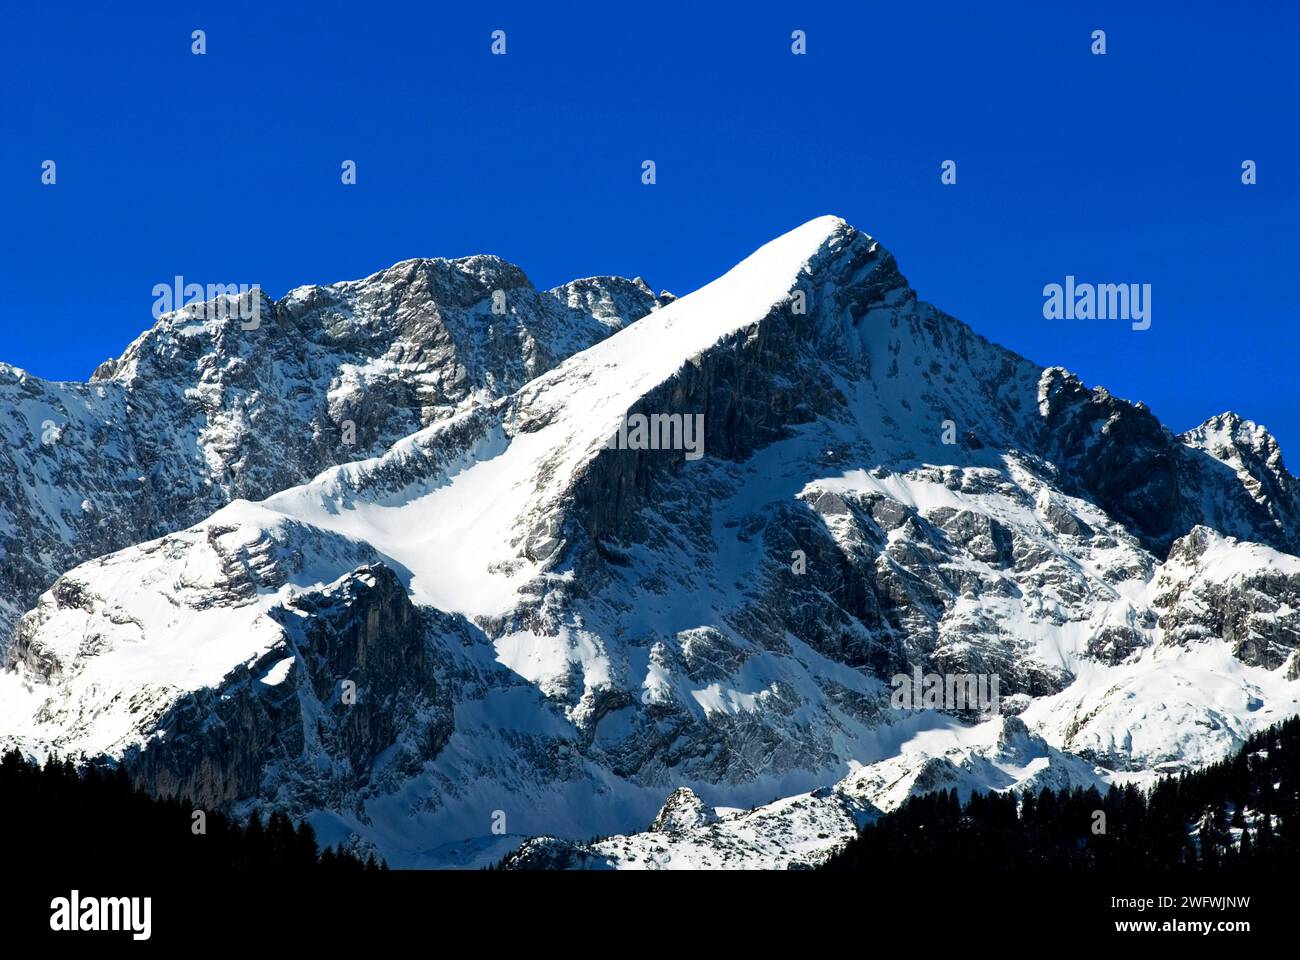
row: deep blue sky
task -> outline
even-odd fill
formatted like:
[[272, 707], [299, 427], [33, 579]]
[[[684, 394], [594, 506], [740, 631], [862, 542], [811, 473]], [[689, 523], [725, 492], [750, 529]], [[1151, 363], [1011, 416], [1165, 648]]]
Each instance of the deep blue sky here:
[[[405, 258], [493, 252], [521, 265], [539, 288], [590, 274], [640, 275], [681, 295], [719, 274], [766, 240], [823, 212], [841, 215], [891, 248], [918, 294], [1035, 361], [1062, 364], [1128, 398], [1144, 400], [1176, 430], [1229, 408], [1271, 426], [1300, 468], [1299, 303], [1296, 267], [1300, 244], [1299, 14], [1294, 3], [1212, 4], [703, 3], [567, 4], [318, 3], [295, 15], [274, 4], [70, 4], [0, 1], [0, 358], [50, 378], [82, 378], [151, 323], [152, 286], [179, 274], [198, 282], [258, 282], [275, 297], [296, 285], [361, 277]], [[1041, 287], [1070, 273], [1083, 280], [1153, 284], [1153, 328], [1136, 334], [1124, 322], [1044, 321]], [[508, 55], [489, 55], [490, 32], [507, 30]], [[1259, 185], [1240, 184], [1241, 160], [1258, 161]], [[1089, 54], [1092, 29], [1108, 31], [1108, 55]], [[339, 184], [342, 160], [358, 161], [358, 186]], [[208, 54], [190, 55], [190, 31], [207, 30]], [[958, 161], [957, 186], [939, 184], [942, 160]], [[808, 55], [790, 54], [792, 29], [808, 31]], [[58, 161], [58, 185], [40, 185], [42, 160]], [[658, 162], [658, 185], [640, 184], [642, 160]]]

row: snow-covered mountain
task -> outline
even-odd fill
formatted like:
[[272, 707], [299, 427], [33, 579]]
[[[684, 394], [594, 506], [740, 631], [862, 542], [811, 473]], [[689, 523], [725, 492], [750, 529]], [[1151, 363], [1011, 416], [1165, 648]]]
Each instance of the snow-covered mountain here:
[[964, 796], [975, 790], [1105, 786], [1105, 779], [1087, 762], [1053, 749], [1040, 737], [1030, 734], [1020, 718], [1008, 715], [996, 721], [960, 730], [930, 731], [913, 739], [916, 748], [856, 769], [839, 783], [748, 809], [710, 808], [688, 787], [673, 792], [647, 831], [586, 842], [547, 837], [529, 839], [504, 860], [506, 869], [796, 869], [812, 867], [881, 813], [893, 810], [912, 793], [956, 789]]
[[[376, 846], [394, 865], [468, 865], [493, 861], [532, 836], [512, 866], [796, 866], [821, 859], [863, 821], [915, 790], [1102, 783], [1220, 757], [1252, 730], [1300, 710], [1300, 500], [1271, 435], [1227, 413], [1178, 438], [1145, 409], [1015, 356], [914, 296], [889, 253], [867, 235], [827, 216], [777, 238], [714, 283], [669, 304], [636, 287], [637, 322], [512, 380], [485, 360], [481, 381], [505, 385], [453, 393], [416, 430], [377, 455], [332, 467], [255, 503], [237, 499], [195, 525], [68, 569], [22, 620], [0, 681], [0, 734], [31, 749], [119, 756], [148, 786], [243, 811], [274, 806], [312, 819], [323, 838]], [[999, 677], [1000, 715], [891, 707], [891, 676], [912, 671]], [[675, 449], [636, 447], [640, 420], [681, 429]], [[591, 301], [573, 291], [556, 299], [600, 323]], [[684, 430], [700, 423], [702, 449]]]
[[45, 381], [10, 366], [0, 365], [0, 592], [0, 649], [7, 645], [14, 622], [57, 577], [78, 562], [196, 523], [235, 498], [259, 499], [309, 479], [327, 466], [379, 453], [397, 440], [462, 408], [507, 394], [560, 361], [665, 303], [641, 281], [593, 277], [543, 292], [533, 290], [523, 271], [494, 257], [477, 256], [456, 260], [412, 260], [357, 282], [297, 288], [277, 303], [262, 297], [256, 329], [229, 312], [198, 305], [165, 315], [116, 359], [103, 363], [88, 383]]

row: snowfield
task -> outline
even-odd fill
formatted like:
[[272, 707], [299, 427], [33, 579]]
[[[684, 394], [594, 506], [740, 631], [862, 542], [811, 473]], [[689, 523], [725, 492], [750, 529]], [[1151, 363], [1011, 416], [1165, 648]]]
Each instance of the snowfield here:
[[[237, 498], [194, 525], [70, 567], [20, 621], [0, 676], [0, 738], [38, 755], [53, 751], [120, 758], [152, 789], [180, 790], [240, 812], [277, 808], [312, 819], [325, 841], [376, 849], [395, 866], [476, 866], [510, 855], [512, 867], [627, 868], [796, 868], [818, 863], [868, 821], [919, 790], [1010, 790], [1136, 781], [1224, 756], [1254, 730], [1300, 711], [1300, 493], [1266, 429], [1228, 414], [1177, 438], [1145, 410], [997, 347], [915, 296], [882, 246], [836, 217], [820, 217], [767, 244], [724, 276], [680, 300], [605, 278], [554, 291], [578, 332], [548, 326], [545, 339], [572, 352], [504, 391], [488, 371], [418, 430], [253, 502]], [[996, 717], [891, 708], [889, 679], [918, 666], [929, 672], [998, 674], [1004, 703]], [[673, 450], [611, 450], [607, 443], [630, 413], [704, 415], [704, 459]], [[420, 368], [390, 356], [345, 362], [322, 395], [336, 407]], [[518, 271], [491, 258], [468, 258], [454, 287], [463, 316], [487, 319], [492, 284]], [[319, 287], [286, 297], [305, 310]]]

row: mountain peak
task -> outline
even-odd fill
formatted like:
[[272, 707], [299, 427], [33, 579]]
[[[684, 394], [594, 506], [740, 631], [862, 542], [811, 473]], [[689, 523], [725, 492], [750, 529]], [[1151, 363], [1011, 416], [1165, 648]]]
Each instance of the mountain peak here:
[[[484, 810], [509, 809], [514, 835], [592, 836], [651, 826], [655, 864], [737, 856], [803, 863], [852, 833], [873, 810], [916, 790], [1104, 783], [1104, 770], [1213, 758], [1231, 738], [1298, 702], [1282, 664], [1300, 648], [1300, 561], [1252, 541], [1286, 542], [1297, 526], [1290, 476], [1259, 464], [1260, 428], [1226, 414], [1201, 433], [1224, 436], [1235, 467], [1168, 431], [1149, 410], [1012, 354], [916, 297], [885, 248], [838, 217], [822, 216], [777, 237], [700, 290], [668, 303], [640, 279], [587, 277], [544, 291], [512, 286], [506, 314], [492, 309], [489, 285], [524, 275], [497, 258], [404, 262], [365, 281], [303, 289], [279, 303], [270, 334], [182, 325], [148, 343], [144, 375], [104, 386], [118, 419], [70, 423], [46, 450], [17, 431], [0, 450], [0, 467], [66, 495], [53, 519], [12, 524], [53, 541], [56, 522], [92, 532], [108, 516], [137, 544], [117, 553], [107, 537], [87, 544], [103, 556], [62, 573], [23, 621], [0, 691], [0, 734], [70, 752], [111, 752], [156, 788], [204, 780], [240, 807], [342, 817], [395, 863], [424, 863], [436, 841], [481, 840]], [[889, 678], [918, 671], [968, 678], [954, 703], [893, 703]], [[336, 698], [363, 654], [370, 673], [359, 728]], [[641, 839], [615, 836], [599, 844], [597, 862], [645, 862]], [[119, 422], [135, 431], [117, 471], [95, 468]], [[173, 528], [183, 508], [207, 512], [197, 526], [142, 544], [140, 531]], [[752, 834], [772, 839], [742, 853], [727, 838]], [[532, 845], [557, 863], [570, 840]], [[163, 517], [132, 514], [139, 501], [164, 506]], [[657, 433], [630, 444], [634, 417]]]
[[89, 383], [49, 381], [0, 365], [0, 402], [32, 413], [0, 424], [0, 472], [29, 478], [41, 495], [0, 497], [0, 551], [13, 569], [0, 573], [0, 650], [7, 646], [12, 625], [58, 575], [77, 563], [198, 522], [235, 498], [257, 500], [306, 481], [331, 465], [373, 456], [424, 427], [507, 395], [563, 360], [662, 306], [644, 282], [599, 277], [544, 292], [534, 289], [522, 269], [496, 256], [478, 255], [456, 259], [409, 259], [361, 280], [298, 287], [276, 302], [260, 292], [257, 315], [187, 306], [163, 313], [116, 357], [99, 365]]
[[1203, 449], [1221, 459], [1228, 459], [1245, 451], [1267, 460], [1276, 453], [1280, 458], [1280, 447], [1274, 435], [1263, 425], [1242, 417], [1231, 410], [1209, 418], [1201, 424], [1181, 435], [1185, 442]]
[[425, 278], [438, 285], [444, 285], [459, 277], [493, 289], [533, 288], [522, 268], [498, 256], [490, 254], [476, 254], [457, 258], [413, 258], [401, 261], [360, 280], [337, 283], [331, 286], [369, 286], [398, 283], [409, 283], [416, 279]]

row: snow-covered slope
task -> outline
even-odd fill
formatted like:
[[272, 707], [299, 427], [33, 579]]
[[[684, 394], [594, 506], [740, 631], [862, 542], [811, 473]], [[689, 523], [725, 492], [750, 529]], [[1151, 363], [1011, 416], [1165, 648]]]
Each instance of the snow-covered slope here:
[[[324, 837], [376, 845], [396, 866], [490, 862], [533, 835], [521, 865], [795, 865], [820, 859], [871, 813], [933, 786], [1009, 789], [1042, 782], [1090, 784], [1222, 755], [1252, 729], [1299, 710], [1296, 527], [1293, 480], [1259, 428], [1232, 428], [1233, 443], [1170, 434], [1148, 411], [1001, 349], [914, 296], [886, 250], [842, 221], [827, 216], [774, 240], [718, 280], [580, 351], [507, 394], [458, 405], [378, 456], [334, 467], [257, 503], [235, 501], [195, 526], [70, 569], [23, 620], [0, 683], [0, 733], [30, 748], [122, 756], [145, 784], [240, 810], [274, 806], [312, 817]], [[890, 677], [913, 670], [999, 677], [1002, 716], [892, 708]], [[610, 446], [635, 417], [701, 418], [703, 451]]]
[[259, 499], [310, 478], [327, 466], [381, 452], [395, 441], [466, 406], [493, 400], [664, 303], [641, 281], [593, 277], [540, 293], [532, 288], [522, 270], [493, 257], [407, 261], [361, 281], [298, 288], [276, 303], [261, 297], [256, 329], [232, 313], [196, 307], [165, 315], [118, 358], [102, 364], [89, 383], [52, 383], [0, 364], [0, 651], [7, 645], [13, 622], [60, 573], [78, 562], [195, 523], [234, 498]]
[[1092, 765], [1051, 748], [1041, 737], [1030, 734], [1021, 719], [1009, 715], [966, 728], [952, 720], [930, 716], [919, 722], [898, 724], [891, 758], [857, 768], [837, 784], [744, 810], [707, 807], [689, 787], [675, 790], [646, 832], [583, 842], [552, 837], [532, 838], [503, 859], [506, 869], [804, 869], [820, 863], [881, 813], [893, 810], [912, 793], [954, 789], [963, 800], [976, 790], [1106, 787], [1105, 778]]

